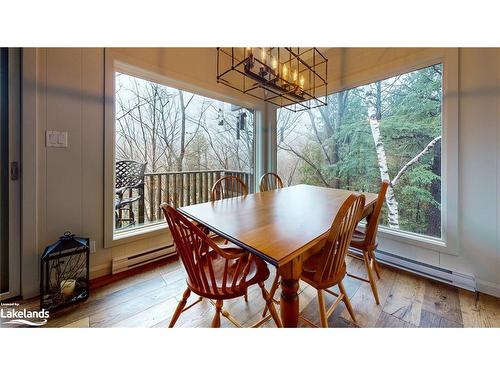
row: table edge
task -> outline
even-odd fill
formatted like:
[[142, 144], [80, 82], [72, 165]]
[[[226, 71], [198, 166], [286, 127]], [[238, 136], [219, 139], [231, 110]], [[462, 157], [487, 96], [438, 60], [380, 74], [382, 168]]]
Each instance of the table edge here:
[[280, 263], [273, 259], [254, 248], [242, 242], [228, 234], [216, 228], [183, 210], [182, 208], [177, 208], [181, 213], [189, 218], [194, 221], [201, 224], [209, 229], [213, 232], [225, 238], [231, 242], [252, 253], [253, 253], [272, 265], [278, 267]]

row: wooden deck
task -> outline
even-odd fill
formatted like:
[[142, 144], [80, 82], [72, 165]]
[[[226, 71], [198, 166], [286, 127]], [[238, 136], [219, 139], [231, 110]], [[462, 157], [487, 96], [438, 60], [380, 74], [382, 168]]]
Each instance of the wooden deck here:
[[[500, 299], [482, 294], [476, 299], [477, 294], [383, 266], [382, 277], [378, 284], [381, 304], [377, 306], [374, 301], [369, 284], [347, 277], [344, 282], [357, 317], [359, 327], [500, 327]], [[83, 303], [52, 314], [46, 327], [147, 327], [166, 328], [185, 286], [184, 272], [177, 260], [173, 260], [168, 263], [128, 277], [95, 287], [92, 291], [89, 300]], [[264, 308], [264, 303], [258, 288], [251, 288], [249, 292], [249, 303], [245, 303], [243, 298], [226, 302], [224, 306], [230, 312], [241, 322], [248, 325], [258, 320]], [[205, 300], [181, 315], [175, 327], [209, 327], [214, 311], [209, 301]], [[316, 293], [314, 289], [301, 282], [300, 295], [300, 310], [303, 315], [319, 325], [319, 317]], [[329, 319], [329, 326], [334, 327], [357, 327], [350, 319], [344, 307], [340, 306]], [[363, 263], [356, 259], [348, 258], [350, 272], [364, 274]], [[22, 301], [22, 307], [37, 306], [38, 300]], [[223, 327], [233, 327], [231, 323], [223, 318], [221, 323]], [[325, 294], [327, 305], [332, 302], [332, 296]], [[273, 274], [266, 284], [269, 290], [272, 282]], [[265, 327], [274, 327], [271, 321], [266, 323]], [[192, 295], [191, 301], [197, 297]]]

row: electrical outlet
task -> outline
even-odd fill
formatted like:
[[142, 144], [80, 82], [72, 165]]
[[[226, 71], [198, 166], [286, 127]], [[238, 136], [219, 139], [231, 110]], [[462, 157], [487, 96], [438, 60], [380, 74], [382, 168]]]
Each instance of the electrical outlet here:
[[95, 240], [91, 240], [90, 243], [90, 253], [96, 253], [96, 244]]

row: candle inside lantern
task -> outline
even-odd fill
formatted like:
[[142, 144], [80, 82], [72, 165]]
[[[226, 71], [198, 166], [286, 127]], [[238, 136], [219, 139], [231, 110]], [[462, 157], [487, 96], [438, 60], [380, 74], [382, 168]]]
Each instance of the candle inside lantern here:
[[60, 284], [61, 292], [65, 298], [67, 298], [73, 295], [75, 288], [76, 284], [76, 280], [74, 279], [65, 279], [67, 280], [62, 280]]
[[265, 65], [266, 61], [266, 53], [265, 48], [261, 48], [261, 59], [262, 63], [264, 63]]
[[292, 78], [294, 83], [298, 82], [297, 81], [298, 75], [297, 70], [294, 70], [292, 74]]
[[299, 85], [302, 90], [304, 89], [305, 80], [303, 75], [301, 75], [299, 79]]

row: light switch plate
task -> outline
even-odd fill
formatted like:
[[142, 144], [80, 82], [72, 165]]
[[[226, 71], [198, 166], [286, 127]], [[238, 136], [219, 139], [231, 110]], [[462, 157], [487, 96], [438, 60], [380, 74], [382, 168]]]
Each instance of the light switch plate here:
[[66, 132], [55, 131], [47, 130], [46, 133], [46, 147], [49, 147], [64, 148], [68, 147], [68, 133]]

